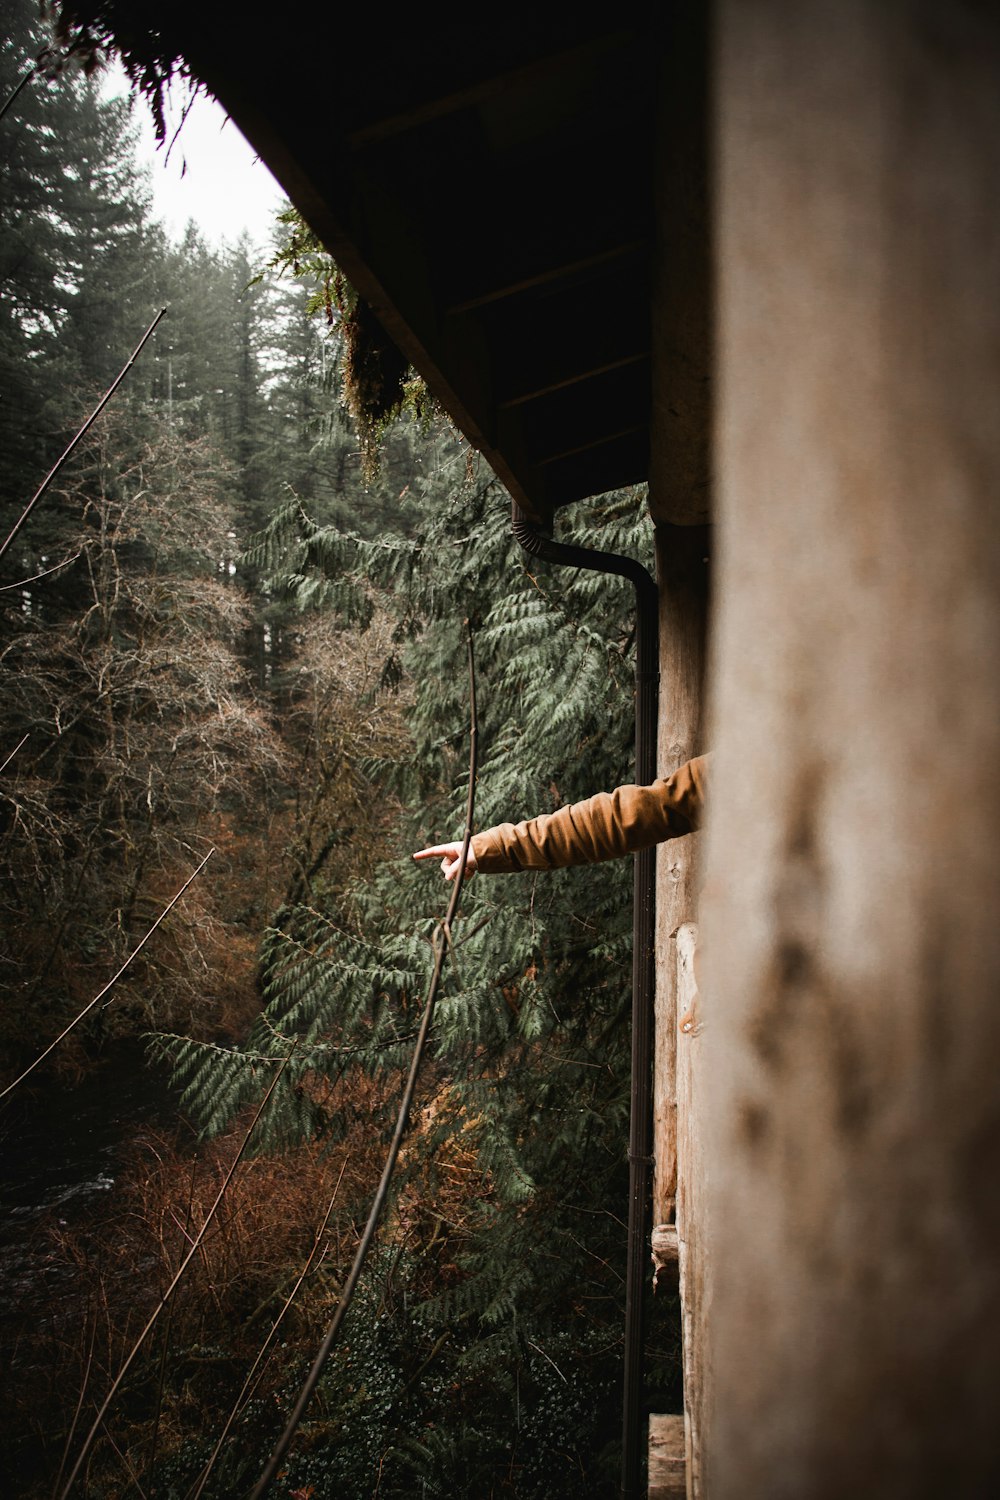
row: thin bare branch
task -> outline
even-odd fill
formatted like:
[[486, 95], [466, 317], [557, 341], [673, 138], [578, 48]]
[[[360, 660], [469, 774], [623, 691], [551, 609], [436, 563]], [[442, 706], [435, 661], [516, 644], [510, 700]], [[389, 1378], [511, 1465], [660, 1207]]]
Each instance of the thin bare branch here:
[[[452, 1336], [453, 1330], [448, 1329], [436, 1340], [430, 1351], [409, 1378], [403, 1388], [402, 1394], [405, 1395], [416, 1383], [424, 1372], [436, 1358], [444, 1346]], [[440, 1222], [435, 1229], [435, 1238], [440, 1229]]]
[[36, 491], [0, 548], [0, 558], [4, 554], [31, 514], [35, 506], [81, 440], [108, 403], [125, 377], [166, 311], [164, 306], [156, 315], [124, 366], [103, 396], [88, 419], [83, 424]]
[[61, 1495], [61, 1500], [67, 1500], [115, 1396], [145, 1341], [173, 1294], [198, 1250], [221, 1204], [237, 1168], [245, 1153], [254, 1132], [280, 1079], [294, 1052], [294, 1046], [281, 1062], [255, 1113], [200, 1230], [174, 1276], [122, 1365], [95, 1418]]
[[104, 1430], [104, 1435], [127, 1473], [131, 1482], [129, 1488], [133, 1486], [137, 1489], [141, 1500], [147, 1500], [146, 1492], [142, 1488], [134, 1468], [127, 1456], [122, 1451], [105, 1425]]
[[57, 1497], [61, 1481], [78, 1423], [91, 1372], [96, 1341], [98, 1319], [95, 1311], [89, 1348], [83, 1374], [82, 1382], [73, 1416], [64, 1446], [59, 1468], [53, 1488], [53, 1500]]
[[[169, 164], [170, 156], [193, 107], [200, 90], [196, 84], [192, 83], [190, 96], [183, 109], [180, 121], [166, 150], [164, 161], [165, 166]], [[186, 171], [186, 160], [182, 164], [182, 177]]]
[[466, 619], [467, 646], [470, 690], [470, 745], [469, 782], [465, 826], [459, 868], [446, 913], [439, 925], [434, 964], [412, 1061], [400, 1105], [393, 1137], [365, 1228], [336, 1310], [283, 1432], [258, 1482], [251, 1493], [250, 1500], [260, 1500], [269, 1490], [306, 1410], [350, 1305], [384, 1206], [408, 1122], [420, 1066], [432, 1019], [446, 954], [451, 948], [452, 928], [458, 909], [473, 826], [478, 755], [478, 724], [474, 656], [471, 626]]
[[79, 550], [77, 553], [54, 566], [23, 580], [5, 585], [0, 585], [0, 592], [20, 589], [37, 582], [55, 573], [77, 561], [82, 554]]
[[0, 766], [0, 774], [4, 771], [10, 762], [16, 755], [30, 737], [30, 733], [26, 733], [6, 758]]
[[20, 93], [33, 78], [37, 72], [36, 68], [33, 64], [27, 70], [5, 102], [0, 110], [0, 120], [6, 114], [17, 98]]
[[216, 851], [212, 848], [174, 896], [108, 983], [102, 989], [26, 1069], [16, 1079], [0, 1092], [0, 1101], [4, 1098], [38, 1067], [79, 1023], [87, 1016], [110, 991], [141, 951], [163, 921], [197, 877]]
[[552, 1367], [563, 1381], [566, 1385], [569, 1383], [567, 1378], [548, 1354], [536, 1343], [529, 1339], [526, 1339], [526, 1343], [543, 1357]]

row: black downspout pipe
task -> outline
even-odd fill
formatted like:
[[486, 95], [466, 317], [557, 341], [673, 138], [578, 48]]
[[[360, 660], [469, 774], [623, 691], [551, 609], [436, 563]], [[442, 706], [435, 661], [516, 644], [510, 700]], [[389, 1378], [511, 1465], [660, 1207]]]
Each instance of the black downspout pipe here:
[[[625, 1500], [639, 1500], [642, 1471], [642, 1398], [643, 1294], [649, 1276], [646, 1225], [651, 1189], [652, 1145], [652, 1056], [654, 995], [655, 849], [634, 854], [632, 1026], [629, 1162], [630, 1176], [626, 1291], [621, 1497]], [[659, 674], [658, 627], [658, 591], [654, 579], [640, 563], [630, 557], [554, 542], [525, 516], [514, 502], [512, 523], [515, 538], [528, 553], [550, 562], [622, 576], [633, 583], [636, 593], [636, 641], [635, 782], [648, 785], [656, 776], [657, 713]]]

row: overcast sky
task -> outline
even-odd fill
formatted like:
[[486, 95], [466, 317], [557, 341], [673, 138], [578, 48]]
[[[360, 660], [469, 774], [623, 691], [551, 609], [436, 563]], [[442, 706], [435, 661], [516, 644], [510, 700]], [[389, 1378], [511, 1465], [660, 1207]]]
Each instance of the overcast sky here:
[[[139, 157], [150, 165], [154, 214], [166, 224], [170, 236], [177, 239], [192, 217], [210, 243], [234, 242], [245, 228], [257, 244], [268, 245], [275, 212], [284, 197], [270, 173], [215, 101], [203, 94], [196, 98], [167, 160], [167, 147], [156, 148], [149, 106], [141, 99], [134, 105], [134, 117], [139, 130]], [[181, 117], [186, 90], [175, 87], [170, 107], [167, 145]], [[129, 92], [121, 70], [107, 76], [104, 89], [110, 96]]]

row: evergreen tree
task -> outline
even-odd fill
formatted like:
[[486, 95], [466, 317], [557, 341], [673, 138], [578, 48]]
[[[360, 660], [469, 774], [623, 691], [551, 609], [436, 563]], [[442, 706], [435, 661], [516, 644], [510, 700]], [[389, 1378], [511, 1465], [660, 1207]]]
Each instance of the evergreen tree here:
[[96, 80], [81, 80], [66, 89], [61, 207], [69, 233], [57, 277], [69, 288], [60, 346], [66, 365], [64, 378], [89, 394], [104, 390], [120, 369], [140, 330], [149, 323], [155, 306], [155, 290], [148, 272], [157, 235], [148, 229], [149, 191], [145, 172], [136, 167], [133, 130], [127, 100], [101, 100]]
[[[0, 170], [3, 186], [3, 211], [0, 215], [0, 449], [4, 456], [0, 485], [0, 517], [4, 535], [84, 415], [120, 369], [152, 315], [156, 295], [148, 272], [152, 249], [145, 178], [136, 165], [127, 105], [101, 99], [95, 82], [68, 68], [50, 77], [39, 70], [0, 123]], [[6, 97], [48, 39], [29, 0], [8, 0], [11, 27], [0, 55], [0, 89]], [[23, 576], [35, 571], [40, 558], [59, 555], [58, 529], [44, 509], [20, 540], [16, 566]]]
[[[413, 1279], [409, 1313], [396, 1306], [378, 1352], [360, 1310], [325, 1386], [328, 1409], [341, 1410], [356, 1358], [408, 1369], [404, 1346], [420, 1361], [449, 1334], [435, 1358], [437, 1376], [400, 1405], [400, 1383], [388, 1386], [384, 1404], [351, 1412], [342, 1446], [289, 1468], [297, 1482], [359, 1482], [366, 1452], [393, 1453], [381, 1470], [388, 1494], [427, 1482], [431, 1493], [489, 1493], [503, 1471], [518, 1474], [510, 1493], [541, 1498], [571, 1492], [574, 1471], [562, 1456], [570, 1447], [594, 1474], [617, 1421], [613, 1392], [620, 1339], [628, 1084], [629, 868], [623, 865], [471, 884], [457, 935], [455, 961], [439, 1004], [425, 1096], [428, 1117], [409, 1158], [412, 1177], [433, 1183], [436, 1162], [463, 1148], [471, 1195], [449, 1229], [433, 1228], [433, 1198], [416, 1209], [401, 1253]], [[255, 1092], [261, 1060], [300, 1042], [271, 1131], [272, 1143], [336, 1131], [351, 1067], [380, 1076], [406, 1065], [429, 966], [427, 942], [439, 893], [412, 867], [404, 851], [461, 829], [467, 711], [462, 618], [476, 621], [482, 745], [478, 821], [516, 818], [627, 779], [632, 708], [630, 599], [621, 581], [524, 564], [509, 538], [507, 501], [494, 481], [460, 485], [460, 453], [448, 468], [414, 486], [416, 536], [363, 539], [311, 524], [297, 505], [277, 516], [260, 550], [301, 603], [337, 609], [345, 620], [363, 621], [373, 586], [397, 616], [396, 645], [385, 671], [412, 681], [412, 756], [399, 766], [370, 766], [374, 789], [392, 784], [405, 808], [395, 855], [344, 900], [314, 881], [308, 904], [281, 913], [263, 947], [265, 1011], [241, 1050], [223, 1055], [176, 1038], [159, 1041], [186, 1085], [184, 1104], [209, 1131], [222, 1127]], [[629, 492], [577, 509], [574, 540], [648, 556], [649, 538], [638, 495]], [[428, 1235], [443, 1241], [438, 1262], [452, 1266], [433, 1289], [418, 1269]], [[367, 1297], [385, 1301], [377, 1268], [369, 1276]], [[549, 1361], [572, 1373], [565, 1391]]]
[[[5, 180], [0, 232], [0, 443], [4, 456], [0, 519], [10, 524], [97, 397], [117, 374], [163, 293], [181, 292], [162, 329], [172, 330], [178, 352], [151, 345], [70, 467], [61, 473], [3, 561], [3, 583], [15, 583], [75, 555], [74, 565], [0, 594], [0, 674], [7, 752], [29, 736], [7, 772], [0, 802], [0, 898], [10, 935], [3, 984], [21, 1002], [5, 1010], [4, 1041], [35, 1036], [41, 1012], [51, 1005], [63, 1021], [85, 985], [103, 983], [162, 896], [167, 874], [186, 873], [211, 820], [225, 810], [231, 839], [242, 837], [250, 786], [279, 770], [281, 750], [257, 711], [239, 659], [253, 618], [247, 594], [232, 587], [234, 555], [251, 525], [245, 506], [254, 437], [264, 402], [259, 356], [261, 293], [239, 302], [252, 278], [247, 250], [212, 252], [192, 230], [176, 253], [148, 218], [148, 197], [125, 102], [102, 99], [94, 82], [65, 66], [38, 72], [0, 124]], [[213, 1007], [191, 1002], [202, 986], [173, 955], [164, 972], [136, 970], [133, 1008], [123, 1001], [110, 1021], [189, 1014], [202, 1030]], [[48, 40], [30, 0], [12, 0], [0, 71], [6, 94]], [[194, 925], [184, 953], [197, 968], [219, 938], [223, 912], [207, 903], [200, 946]]]
[[[48, 406], [59, 390], [54, 368], [61, 358], [59, 343], [73, 286], [61, 274], [70, 257], [73, 229], [64, 210], [62, 172], [66, 122], [73, 109], [63, 82], [38, 75], [23, 89], [0, 123], [0, 170], [3, 186], [3, 206], [0, 215], [0, 444], [5, 457], [0, 483], [0, 522], [14, 519], [55, 455], [50, 451], [61, 425]], [[5, 0], [4, 38], [0, 50], [0, 95], [7, 100], [47, 40], [31, 0]]]

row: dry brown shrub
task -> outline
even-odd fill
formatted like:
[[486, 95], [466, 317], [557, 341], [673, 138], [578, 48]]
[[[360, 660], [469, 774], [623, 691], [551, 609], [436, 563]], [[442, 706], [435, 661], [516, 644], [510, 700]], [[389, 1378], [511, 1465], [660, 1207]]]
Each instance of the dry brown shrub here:
[[[307, 1364], [334, 1309], [378, 1180], [402, 1079], [392, 1074], [373, 1079], [357, 1072], [334, 1087], [317, 1079], [310, 1090], [336, 1120], [340, 1138], [314, 1141], [274, 1155], [251, 1157], [236, 1169], [222, 1207], [108, 1418], [108, 1434], [94, 1448], [92, 1492], [113, 1499], [149, 1468], [155, 1426], [158, 1455], [177, 1453], [186, 1439], [218, 1433], [240, 1391], [244, 1378], [312, 1251], [331, 1197], [337, 1199], [310, 1274], [283, 1320], [256, 1395], [270, 1401]], [[33, 1437], [42, 1492], [50, 1492], [78, 1393], [84, 1389], [77, 1443], [208, 1214], [246, 1129], [247, 1119], [205, 1146], [152, 1131], [137, 1141], [109, 1212], [77, 1228], [49, 1225], [43, 1245], [45, 1314], [21, 1333], [33, 1341], [31, 1357], [21, 1361], [11, 1436]], [[456, 1250], [490, 1187], [475, 1160], [476, 1122], [463, 1119], [454, 1094], [442, 1085], [419, 1112], [401, 1170], [401, 1191], [383, 1226], [385, 1299], [393, 1301], [393, 1270], [403, 1252], [419, 1264], [425, 1293], [439, 1290], [456, 1276]], [[432, 1162], [414, 1139], [450, 1127]], [[163, 1356], [163, 1402], [157, 1393]]]

